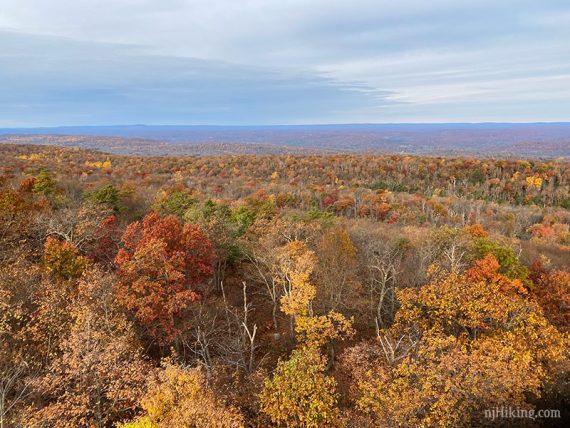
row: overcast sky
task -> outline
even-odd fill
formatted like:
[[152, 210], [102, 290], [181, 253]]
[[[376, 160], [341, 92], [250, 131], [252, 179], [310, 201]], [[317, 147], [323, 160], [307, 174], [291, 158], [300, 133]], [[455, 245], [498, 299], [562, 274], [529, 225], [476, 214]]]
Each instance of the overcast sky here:
[[526, 121], [570, 121], [570, 0], [129, 0], [0, 0], [0, 127], [117, 124], [253, 124]]

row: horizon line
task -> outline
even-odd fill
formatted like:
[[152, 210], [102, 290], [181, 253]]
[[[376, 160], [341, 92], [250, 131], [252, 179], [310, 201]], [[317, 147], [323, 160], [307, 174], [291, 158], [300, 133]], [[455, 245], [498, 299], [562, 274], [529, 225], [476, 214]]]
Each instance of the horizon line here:
[[342, 122], [320, 123], [292, 124], [144, 124], [146, 123], [138, 124], [121, 124], [55, 125], [15, 126], [0, 126], [0, 130], [23, 130], [46, 129], [77, 128], [97, 128], [114, 127], [118, 128], [139, 127], [180, 127], [225, 128], [272, 127], [315, 127], [338, 126], [383, 126], [406, 125], [561, 125], [570, 125], [570, 120], [566, 121], [522, 121], [518, 122], [506, 121], [480, 121], [430, 122]]

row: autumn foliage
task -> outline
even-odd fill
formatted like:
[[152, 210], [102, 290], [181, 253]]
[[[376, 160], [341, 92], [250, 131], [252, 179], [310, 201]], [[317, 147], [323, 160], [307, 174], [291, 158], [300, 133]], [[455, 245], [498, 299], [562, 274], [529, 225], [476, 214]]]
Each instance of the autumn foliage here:
[[48, 237], [44, 246], [43, 265], [52, 277], [58, 280], [70, 280], [79, 278], [83, 273], [89, 264], [88, 259], [81, 255], [78, 249], [72, 244], [68, 242], [63, 242], [52, 237]]
[[206, 428], [210, 427], [229, 428], [239, 428], [244, 426], [243, 417], [236, 408], [226, 404], [223, 399], [218, 397], [208, 384], [206, 377], [200, 368], [186, 368], [178, 366], [168, 361], [163, 361], [163, 367], [157, 377], [152, 379], [148, 391], [141, 400], [144, 415], [131, 422], [119, 425], [123, 428], [166, 428], [170, 427], [191, 428]]
[[111, 278], [105, 278], [100, 270], [94, 270], [87, 273], [78, 285], [78, 293], [75, 299], [71, 314], [73, 322], [68, 336], [61, 341], [59, 354], [51, 363], [47, 374], [34, 380], [34, 387], [41, 395], [39, 402], [50, 399], [46, 405], [29, 413], [30, 421], [40, 424], [50, 423], [59, 427], [96, 426], [106, 426], [129, 415], [143, 389], [150, 366], [148, 362], [143, 356], [141, 347], [131, 326], [114, 303]]
[[308, 347], [303, 347], [294, 351], [288, 360], [278, 362], [275, 372], [272, 378], [265, 381], [260, 397], [261, 407], [262, 412], [267, 415], [270, 421], [279, 426], [300, 427], [314, 428], [331, 425], [337, 416], [336, 403], [338, 399], [335, 389], [336, 385], [334, 379], [326, 375], [326, 361], [316, 348]]
[[563, 332], [570, 332], [570, 273], [566, 271], [551, 269], [545, 267], [543, 261], [537, 260], [532, 266], [532, 271], [531, 275], [533, 279], [534, 285], [532, 292], [536, 297], [542, 307], [546, 317]]
[[448, 426], [463, 426], [481, 423], [484, 418], [477, 410], [497, 405], [513, 405], [529, 408], [527, 396], [541, 397], [540, 385], [560, 375], [560, 365], [569, 365], [566, 358], [568, 339], [549, 324], [539, 307], [526, 297], [518, 280], [513, 281], [497, 273], [498, 263], [490, 255], [460, 275], [442, 275], [435, 271], [432, 281], [419, 290], [407, 289], [398, 293], [401, 306], [393, 326], [379, 334], [377, 343], [353, 348], [347, 357], [351, 363], [363, 366], [354, 368], [358, 386], [357, 405], [381, 425]]
[[[0, 145], [0, 356], [0, 428], [47, 427], [133, 428], [208, 427], [409, 427], [524, 426], [563, 426], [570, 404], [570, 164], [564, 160], [479, 159], [362, 154], [170, 157], [114, 156], [86, 150], [48, 146]], [[546, 409], [560, 410], [560, 418], [489, 421], [484, 410], [504, 407], [535, 411]]]
[[199, 299], [200, 295], [195, 287], [206, 280], [211, 275], [214, 257], [211, 243], [198, 227], [190, 224], [182, 225], [176, 217], [172, 216], [161, 218], [155, 213], [150, 213], [143, 220], [129, 225], [122, 237], [122, 246], [117, 255], [115, 261], [118, 267], [119, 280], [116, 285], [117, 300], [133, 313], [138, 322], [149, 328], [149, 333], [161, 343], [171, 342], [181, 330], [177, 322], [189, 304]]

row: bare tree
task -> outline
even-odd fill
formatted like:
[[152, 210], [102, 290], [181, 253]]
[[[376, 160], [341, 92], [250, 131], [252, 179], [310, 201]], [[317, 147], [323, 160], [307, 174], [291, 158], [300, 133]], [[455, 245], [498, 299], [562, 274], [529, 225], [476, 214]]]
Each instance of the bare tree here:
[[247, 254], [247, 258], [252, 268], [253, 274], [257, 281], [263, 285], [265, 293], [271, 302], [272, 308], [272, 321], [274, 330], [277, 334], [278, 329], [277, 312], [278, 314], [279, 303], [282, 293], [278, 278], [279, 276], [276, 262], [274, 258], [273, 252], [256, 251], [252, 250]]
[[373, 323], [376, 327], [377, 331], [391, 325], [397, 306], [395, 290], [401, 280], [403, 271], [402, 264], [407, 249], [406, 240], [393, 236], [388, 235], [389, 231], [372, 230], [366, 229], [354, 231], [355, 239], [358, 244], [361, 263], [364, 269], [363, 273], [368, 294], [368, 307], [373, 319]]
[[460, 240], [456, 239], [450, 242], [448, 246], [444, 249], [443, 253], [445, 257], [449, 263], [450, 272], [454, 273], [458, 273], [467, 265], [464, 261], [466, 253], [465, 246]]
[[247, 300], [247, 286], [245, 282], [243, 282], [243, 320], [241, 324], [245, 333], [246, 333], [248, 341], [249, 353], [247, 368], [248, 374], [253, 372], [256, 344], [255, 346], [255, 339], [257, 331], [257, 325], [253, 324], [250, 328], [248, 321], [248, 315], [251, 309], [250, 305]]
[[80, 205], [74, 205], [70, 204], [59, 209], [57, 217], [47, 213], [43, 213], [38, 216], [35, 222], [39, 236], [42, 241], [48, 236], [55, 236], [64, 241], [72, 243], [78, 248], [83, 250], [96, 239], [98, 238], [98, 230], [103, 220], [113, 214], [112, 209], [87, 202]]
[[374, 317], [377, 330], [385, 327], [392, 321], [396, 308], [396, 302], [395, 289], [400, 268], [402, 252], [400, 248], [389, 243], [377, 243], [368, 249], [368, 268], [369, 274], [367, 283], [369, 291], [371, 308], [374, 307]]
[[26, 398], [30, 391], [30, 382], [24, 379], [28, 371], [28, 365], [24, 362], [20, 362], [6, 365], [0, 372], [0, 428], [8, 427], [10, 420], [9, 416], [11, 411]]
[[394, 337], [384, 332], [378, 331], [377, 337], [387, 361], [391, 366], [406, 357], [416, 347], [419, 342], [417, 335], [412, 332], [404, 332], [401, 334]]
[[194, 314], [192, 321], [193, 328], [189, 330], [188, 334], [181, 337], [184, 353], [183, 357], [186, 359], [186, 349], [201, 361], [206, 371], [207, 376], [210, 377], [213, 364], [213, 360], [217, 347], [217, 343], [220, 337], [223, 336], [224, 328], [220, 324], [217, 310], [211, 303], [207, 305], [200, 301]]
[[258, 325], [252, 321], [253, 306], [249, 299], [247, 285], [243, 281], [243, 301], [241, 306], [232, 306], [227, 299], [224, 283], [221, 283], [222, 301], [216, 302], [211, 300], [207, 304], [201, 304], [195, 312], [192, 322], [192, 327], [181, 339], [184, 352], [183, 357], [186, 358], [186, 351], [196, 358], [204, 365], [207, 375], [211, 376], [211, 370], [216, 360], [221, 361], [225, 364], [250, 373], [256, 369], [256, 352], [258, 348], [257, 340], [258, 336]]

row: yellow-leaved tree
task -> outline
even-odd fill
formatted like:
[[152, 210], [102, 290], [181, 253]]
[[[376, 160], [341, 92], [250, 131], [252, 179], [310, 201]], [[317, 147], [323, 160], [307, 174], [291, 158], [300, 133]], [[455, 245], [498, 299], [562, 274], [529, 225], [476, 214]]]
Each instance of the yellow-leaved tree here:
[[200, 368], [185, 368], [165, 360], [157, 378], [151, 381], [148, 391], [141, 401], [144, 414], [133, 421], [120, 425], [119, 428], [211, 428], [239, 428], [244, 426], [243, 417], [237, 409], [225, 403], [208, 385], [204, 374]]
[[332, 377], [326, 375], [326, 360], [317, 348], [305, 346], [293, 351], [289, 360], [280, 360], [272, 378], [266, 379], [260, 396], [261, 410], [269, 419], [273, 423], [279, 426], [314, 428], [334, 425], [338, 415], [337, 405], [336, 382]]
[[284, 313], [291, 316], [295, 323], [294, 327], [300, 345], [298, 349], [294, 350], [288, 360], [280, 360], [272, 377], [265, 380], [263, 388], [259, 396], [262, 411], [272, 423], [289, 427], [314, 427], [333, 426], [338, 423], [337, 397], [335, 380], [327, 374], [327, 360], [320, 350], [323, 345], [330, 345], [335, 339], [343, 339], [353, 334], [352, 321], [337, 312], [332, 312], [322, 315], [314, 315], [312, 303], [316, 295], [316, 288], [310, 279], [316, 264], [316, 256], [304, 242], [295, 240], [282, 247], [280, 254], [281, 278], [286, 292], [281, 299], [281, 308]]
[[311, 281], [311, 276], [316, 264], [316, 255], [301, 241], [292, 241], [282, 249], [281, 262], [284, 280], [285, 293], [281, 299], [281, 309], [285, 314], [290, 315], [295, 322], [295, 330], [302, 344], [311, 347], [319, 347], [329, 343], [334, 340], [347, 338], [353, 335], [352, 322], [339, 312], [332, 311], [323, 315], [315, 315], [313, 309], [313, 301], [317, 292], [315, 285]]

